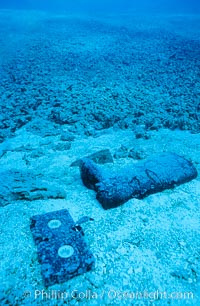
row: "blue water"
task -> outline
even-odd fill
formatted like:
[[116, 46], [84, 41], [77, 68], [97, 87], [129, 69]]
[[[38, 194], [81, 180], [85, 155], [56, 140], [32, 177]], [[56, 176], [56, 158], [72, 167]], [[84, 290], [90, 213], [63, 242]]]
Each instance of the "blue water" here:
[[103, 12], [124, 11], [131, 10], [135, 12], [148, 12], [149, 14], [157, 12], [162, 13], [170, 12], [171, 13], [189, 13], [196, 14], [200, 12], [200, 1], [196, 0], [156, 0], [152, 1], [146, 0], [102, 0], [103, 1], [97, 0], [98, 1], [90, 0], [28, 0], [7, 0], [3, 1], [0, 1], [0, 8], [10, 8], [31, 9], [56, 10], [78, 11], [87, 12]]

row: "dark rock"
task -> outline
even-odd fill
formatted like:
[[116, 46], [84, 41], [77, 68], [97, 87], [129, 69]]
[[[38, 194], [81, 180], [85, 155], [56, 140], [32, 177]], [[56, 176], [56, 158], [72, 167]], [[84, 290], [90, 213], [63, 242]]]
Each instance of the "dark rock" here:
[[119, 122], [120, 116], [117, 115], [112, 113], [99, 111], [95, 113], [93, 113], [93, 115], [94, 119], [98, 122], [95, 123], [95, 129], [106, 129], [112, 127], [118, 120]]
[[[110, 149], [104, 149], [87, 156], [85, 157], [91, 159], [93, 161], [98, 164], [113, 163], [113, 159], [111, 154], [109, 150]], [[75, 161], [69, 166], [80, 166], [82, 162], [82, 159], [79, 159]]]
[[65, 131], [62, 131], [61, 134], [61, 138], [59, 138], [63, 141], [71, 142], [74, 141], [75, 137], [73, 134]]
[[127, 128], [133, 129], [135, 126], [135, 120], [134, 116], [128, 115], [120, 124], [120, 128], [125, 129], [129, 129]]
[[146, 127], [140, 126], [139, 126], [135, 129], [134, 133], [135, 131], [135, 135], [136, 139], [142, 138], [143, 139], [149, 139], [150, 137], [148, 133], [145, 128]]
[[95, 136], [95, 129], [92, 127], [86, 127], [84, 130], [84, 134], [87, 136]]
[[182, 279], [186, 281], [188, 281], [189, 278], [191, 278], [191, 274], [189, 270], [187, 269], [185, 269], [182, 267], [178, 268], [177, 270], [173, 271], [169, 274], [172, 274], [170, 275], [177, 278]]
[[130, 150], [128, 154], [128, 157], [131, 158], [139, 160], [142, 159], [146, 158], [146, 154], [144, 150], [143, 149], [137, 150], [134, 148], [130, 149]]
[[115, 159], [124, 158], [128, 157], [129, 151], [128, 153], [128, 148], [123, 145], [114, 153], [114, 157]]
[[153, 157], [143, 162], [127, 167], [119, 172], [114, 173], [110, 173], [110, 171], [105, 172], [92, 161], [88, 159], [82, 161], [82, 164], [80, 168], [81, 176], [83, 182], [85, 186], [96, 191], [97, 193], [96, 197], [102, 205], [104, 209], [107, 209], [116, 207], [132, 198], [136, 198], [141, 199], [151, 194], [175, 187], [191, 180], [197, 177], [197, 171], [190, 161], [173, 153], [163, 153]]
[[26, 127], [27, 131], [29, 131], [42, 137], [55, 136], [59, 135], [60, 134], [60, 130], [59, 126], [55, 124], [48, 120], [36, 118], [27, 124]]
[[62, 142], [57, 144], [53, 147], [53, 150], [58, 151], [62, 151], [69, 150], [71, 147], [71, 143], [69, 142], [63, 142], [65, 143]]

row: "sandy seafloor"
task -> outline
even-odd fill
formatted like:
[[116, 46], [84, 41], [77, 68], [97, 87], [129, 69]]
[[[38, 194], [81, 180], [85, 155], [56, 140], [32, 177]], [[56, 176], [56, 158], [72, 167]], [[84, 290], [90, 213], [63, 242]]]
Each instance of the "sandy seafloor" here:
[[[0, 75], [0, 141], [0, 212], [0, 305], [191, 305], [198, 306], [200, 302], [200, 228], [199, 220], [200, 190], [199, 176], [194, 180], [173, 189], [152, 195], [142, 200], [133, 199], [116, 209], [104, 210], [95, 198], [95, 193], [82, 184], [78, 167], [70, 167], [71, 163], [77, 159], [103, 149], [109, 149], [114, 159], [114, 164], [101, 166], [116, 169], [134, 163], [158, 153], [172, 151], [191, 160], [199, 172], [200, 153], [200, 16], [175, 15], [145, 16], [128, 15], [114, 16], [89, 16], [6, 10], [0, 12]], [[83, 224], [85, 239], [96, 259], [96, 269], [61, 284], [45, 288], [42, 281], [36, 250], [30, 229], [30, 216], [67, 208], [75, 221], [85, 215], [94, 218], [93, 222]], [[56, 298], [63, 291], [65, 298]], [[133, 297], [138, 293], [140, 298]]]

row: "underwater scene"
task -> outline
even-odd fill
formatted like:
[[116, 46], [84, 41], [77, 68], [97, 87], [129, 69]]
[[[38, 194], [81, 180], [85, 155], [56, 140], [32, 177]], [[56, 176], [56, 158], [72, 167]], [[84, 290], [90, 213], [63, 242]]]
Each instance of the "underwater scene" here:
[[200, 305], [200, 81], [200, 5], [199, 1], [161, 0], [150, 1], [123, 0], [64, 0], [7, 0], [0, 3], [0, 305], [19, 306], [103, 305], [153, 306]]

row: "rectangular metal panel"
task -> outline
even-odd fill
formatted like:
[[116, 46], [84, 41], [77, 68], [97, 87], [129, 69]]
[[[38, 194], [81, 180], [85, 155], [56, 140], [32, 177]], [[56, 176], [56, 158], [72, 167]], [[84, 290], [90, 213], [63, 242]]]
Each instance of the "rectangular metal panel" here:
[[58, 283], [64, 282], [76, 276], [91, 270], [95, 264], [95, 260], [85, 241], [83, 239], [81, 232], [77, 231], [76, 225], [67, 209], [56, 211], [40, 215], [33, 216], [31, 219], [31, 223], [30, 227], [32, 232], [35, 243], [37, 246], [38, 258], [41, 265], [41, 271], [45, 286], [49, 286]]

